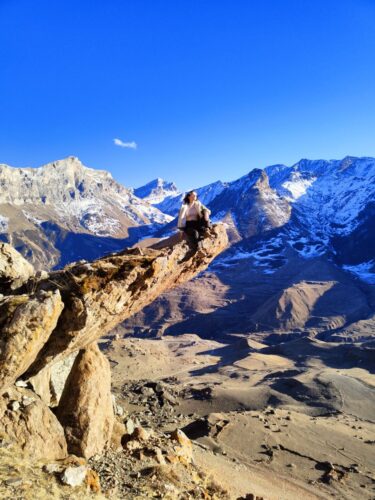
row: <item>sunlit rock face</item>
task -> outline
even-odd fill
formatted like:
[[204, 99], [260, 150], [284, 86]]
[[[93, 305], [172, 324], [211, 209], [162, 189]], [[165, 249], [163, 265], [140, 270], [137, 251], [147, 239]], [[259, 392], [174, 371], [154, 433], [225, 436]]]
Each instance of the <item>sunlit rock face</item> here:
[[0, 293], [5, 293], [10, 290], [18, 288], [30, 278], [35, 272], [33, 266], [27, 261], [9, 244], [0, 242]]

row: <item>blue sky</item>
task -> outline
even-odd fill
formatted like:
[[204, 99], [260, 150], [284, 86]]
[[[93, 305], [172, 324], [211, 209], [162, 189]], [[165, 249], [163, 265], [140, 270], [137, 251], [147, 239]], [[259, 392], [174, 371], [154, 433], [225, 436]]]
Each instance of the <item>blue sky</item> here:
[[[107, 169], [124, 185], [136, 187], [158, 176], [174, 181], [183, 189], [200, 186], [216, 180], [232, 180], [255, 168], [277, 163], [293, 164], [301, 158], [340, 158], [346, 155], [375, 156], [375, 0], [4, 0], [0, 0], [0, 162], [16, 166], [36, 166], [71, 155], [77, 156], [88, 166]], [[114, 138], [138, 147], [123, 147], [114, 144]]]

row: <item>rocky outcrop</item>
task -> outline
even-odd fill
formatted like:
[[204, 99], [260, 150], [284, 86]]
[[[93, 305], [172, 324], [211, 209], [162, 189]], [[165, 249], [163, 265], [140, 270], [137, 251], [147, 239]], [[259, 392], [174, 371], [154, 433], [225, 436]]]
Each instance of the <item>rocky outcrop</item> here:
[[[40, 450], [48, 447], [48, 458], [59, 458], [67, 453], [66, 439], [71, 452], [88, 457], [101, 452], [111, 439], [114, 418], [110, 386], [110, 372], [109, 363], [99, 350], [95, 341], [113, 329], [116, 325], [143, 308], [164, 291], [190, 279], [206, 268], [213, 258], [228, 245], [224, 226], [218, 225], [208, 229], [199, 251], [193, 251], [185, 241], [170, 240], [169, 245], [162, 248], [128, 249], [90, 263], [80, 262], [42, 278], [36, 276], [6, 297], [2, 297], [0, 306], [0, 389], [3, 396], [0, 400], [0, 430], [17, 441], [27, 453], [38, 458], [47, 458]], [[57, 403], [61, 389], [65, 385], [56, 413], [61, 425], [49, 408]], [[12, 391], [21, 391], [21, 399], [12, 395]], [[67, 373], [75, 356], [73, 366], [66, 382]], [[32, 386], [34, 393], [24, 388]]]
[[206, 267], [227, 245], [227, 237], [225, 229], [222, 225], [217, 225], [208, 230], [201, 249], [197, 252], [192, 251], [186, 241], [158, 250], [149, 248], [141, 249], [128, 249], [120, 253], [105, 257], [91, 263], [79, 263], [68, 266], [62, 271], [51, 273], [48, 278], [37, 284], [37, 290], [52, 291], [59, 290], [65, 306], [56, 327], [46, 344], [29, 370], [29, 375], [33, 375], [46, 366], [53, 364], [74, 352], [87, 346], [110, 331], [118, 324], [142, 309], [165, 291], [192, 278]]
[[25, 372], [34, 361], [56, 326], [58, 319], [63, 308], [63, 304], [58, 290], [48, 291], [49, 292], [40, 291], [34, 296], [22, 295], [8, 296], [0, 302], [0, 323], [1, 327], [0, 348], [0, 394], [20, 376]]
[[81, 351], [76, 358], [66, 384], [57, 409], [57, 416], [64, 428], [69, 452], [89, 458], [103, 450], [110, 440], [114, 422], [114, 417], [111, 393], [111, 383], [110, 366], [108, 360], [100, 351], [96, 343]]
[[56, 460], [66, 457], [67, 453], [67, 446], [63, 428], [55, 416], [46, 404], [42, 402], [38, 396], [33, 392], [29, 390], [21, 388], [11, 388], [0, 399], [0, 433], [16, 443], [26, 454], [36, 460], [42, 459], [49, 460]]
[[10, 245], [6, 243], [0, 243], [0, 293], [4, 293], [17, 288], [27, 281], [30, 277], [34, 275], [34, 267], [28, 262]]

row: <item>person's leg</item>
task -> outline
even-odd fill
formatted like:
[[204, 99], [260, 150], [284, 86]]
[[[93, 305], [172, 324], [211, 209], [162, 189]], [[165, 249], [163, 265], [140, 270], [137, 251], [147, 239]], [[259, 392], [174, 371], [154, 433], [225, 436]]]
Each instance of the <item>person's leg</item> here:
[[186, 223], [185, 232], [188, 238], [189, 242], [193, 247], [197, 247], [198, 242], [200, 238], [200, 234], [198, 228], [198, 222], [196, 221], [187, 221]]

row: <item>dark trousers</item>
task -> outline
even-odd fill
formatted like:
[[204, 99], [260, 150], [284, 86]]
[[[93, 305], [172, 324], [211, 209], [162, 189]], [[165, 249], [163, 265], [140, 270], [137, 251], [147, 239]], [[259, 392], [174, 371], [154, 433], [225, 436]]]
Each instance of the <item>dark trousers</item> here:
[[197, 246], [199, 241], [203, 239], [203, 234], [205, 229], [202, 225], [201, 221], [197, 220], [192, 220], [194, 221], [186, 221], [186, 225], [185, 226], [184, 231], [187, 236], [189, 241], [193, 246]]

